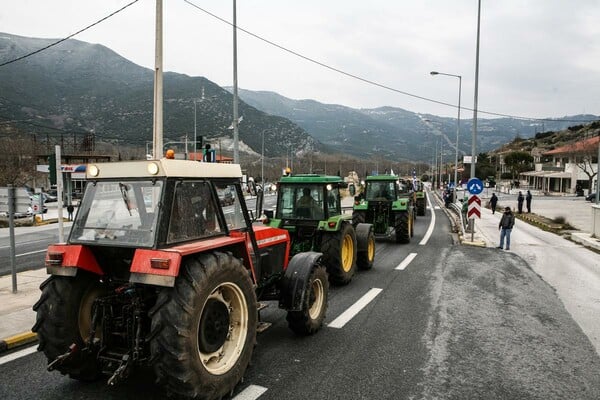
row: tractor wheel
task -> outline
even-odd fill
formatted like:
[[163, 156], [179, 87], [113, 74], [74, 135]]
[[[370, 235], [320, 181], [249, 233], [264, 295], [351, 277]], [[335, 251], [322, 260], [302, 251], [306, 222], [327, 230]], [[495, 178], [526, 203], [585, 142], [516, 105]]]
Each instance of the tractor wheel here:
[[395, 227], [396, 243], [400, 243], [405, 244], [410, 243], [410, 221], [409, 217], [410, 217], [408, 212], [401, 212], [395, 214]]
[[332, 284], [339, 285], [344, 285], [349, 283], [356, 272], [357, 250], [357, 243], [354, 229], [350, 223], [343, 223], [339, 232], [325, 233], [323, 236], [321, 248], [323, 255], [323, 260], [329, 274], [329, 278]]
[[358, 248], [357, 255], [357, 265], [360, 270], [369, 270], [373, 267], [375, 254], [375, 240], [372, 225], [368, 224], [357, 225], [356, 232]]
[[365, 223], [366, 221], [366, 213], [363, 211], [354, 211], [352, 215], [352, 225], [356, 227], [359, 223]]
[[155, 306], [150, 310], [151, 321], [151, 355], [155, 359], [154, 368], [158, 379], [166, 388], [169, 393], [192, 399], [217, 399], [231, 392], [242, 378], [251, 358], [256, 339], [257, 317], [256, 297], [249, 274], [240, 261], [229, 254], [215, 252], [188, 259], [182, 265], [174, 287], [161, 290]]
[[417, 215], [422, 216], [424, 216], [426, 213], [426, 202], [424, 198], [419, 198], [417, 201]]
[[328, 278], [326, 268], [321, 266], [314, 267], [309, 279], [301, 311], [288, 311], [287, 316], [288, 326], [293, 332], [299, 335], [309, 335], [314, 333], [320, 329], [323, 323], [328, 303]]
[[[38, 350], [43, 351], [49, 363], [67, 352], [72, 344], [76, 344], [80, 351], [88, 341], [91, 330], [92, 310], [94, 300], [107, 292], [97, 278], [92, 275], [80, 270], [75, 277], [51, 276], [40, 286], [42, 293], [39, 301], [33, 306], [33, 310], [37, 312], [36, 322], [32, 329], [37, 335], [39, 342]], [[91, 381], [100, 377], [101, 373], [100, 365], [96, 361], [95, 354], [78, 351], [67, 361], [55, 367], [63, 374], [68, 374], [71, 378], [84, 381]]]

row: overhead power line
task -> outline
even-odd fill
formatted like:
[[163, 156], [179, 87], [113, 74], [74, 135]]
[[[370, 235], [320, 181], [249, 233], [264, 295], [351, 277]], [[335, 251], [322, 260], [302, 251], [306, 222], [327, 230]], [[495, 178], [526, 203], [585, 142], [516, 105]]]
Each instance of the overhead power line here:
[[7, 61], [3, 63], [0, 63], [0, 67], [2, 67], [13, 63], [29, 57], [46, 50], [63, 42], [83, 32], [104, 21], [124, 10], [140, 0], [134, 0], [121, 8], [113, 12], [105, 17], [70, 35], [64, 38], [59, 40], [39, 49], [29, 53], [17, 58]]
[[[381, 88], [397, 93], [429, 102], [458, 109], [457, 105], [445, 102], [403, 91], [381, 83], [353, 74], [325, 63], [304, 55], [247, 30], [237, 25], [237, 29], [249, 35], [270, 45], [310, 62], [335, 72], [360, 81]], [[590, 122], [596, 120], [568, 120], [548, 118], [537, 118], [513, 115], [482, 110], [478, 109], [478, 112], [490, 115], [523, 120], [544, 121], [585, 122]], [[188, 0], [184, 0], [184, 2], [214, 18], [219, 20], [233, 27], [232, 23], [221, 17], [195, 4]], [[461, 109], [469, 111], [475, 111], [471, 108], [461, 106]]]

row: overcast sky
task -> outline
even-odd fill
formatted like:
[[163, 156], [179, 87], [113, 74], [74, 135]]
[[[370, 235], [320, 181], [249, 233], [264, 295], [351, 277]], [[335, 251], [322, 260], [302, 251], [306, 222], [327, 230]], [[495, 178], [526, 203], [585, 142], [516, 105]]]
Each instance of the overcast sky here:
[[[398, 90], [456, 105], [458, 101], [458, 78], [429, 75], [433, 70], [462, 76], [462, 106], [473, 108], [474, 95], [477, 13], [477, 0], [237, 0], [237, 20], [239, 27], [327, 65]], [[479, 110], [529, 117], [556, 117], [585, 113], [600, 115], [600, 0], [482, 0], [479, 90]], [[356, 80], [301, 59], [239, 31], [238, 36], [238, 83], [240, 88], [273, 91], [294, 99], [308, 99], [360, 108], [392, 106], [412, 111], [455, 117], [457, 109], [417, 99]], [[232, 27], [181, 0], [164, 0], [164, 70], [204, 77], [222, 86], [232, 86]], [[66, 37], [127, 4], [132, 0], [83, 1], [79, 0], [2, 0], [0, 11], [0, 31], [23, 36], [46, 38]], [[76, 37], [80, 40], [104, 45], [137, 64], [150, 68], [154, 67], [155, 0], [139, 0], [136, 4]], [[227, 20], [232, 22], [233, 0], [188, 0]], [[463, 111], [462, 118], [472, 118], [472, 111]]]

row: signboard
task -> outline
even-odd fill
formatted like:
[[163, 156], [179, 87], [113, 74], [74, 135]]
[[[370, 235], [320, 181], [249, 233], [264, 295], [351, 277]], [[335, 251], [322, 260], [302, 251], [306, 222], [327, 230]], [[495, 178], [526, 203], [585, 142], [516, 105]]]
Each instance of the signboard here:
[[[27, 213], [29, 207], [31, 202], [28, 192], [23, 188], [15, 188], [15, 198], [14, 202], [15, 206], [14, 211], [16, 213]], [[0, 187], [0, 212], [4, 213], [8, 213], [9, 209], [8, 200], [9, 202], [9, 187]]]
[[[472, 162], [473, 157], [465, 155], [464, 157], [463, 155], [463, 163], [466, 164], [471, 164]], [[477, 163], [477, 156], [474, 157], [474, 162]]]
[[476, 218], [481, 218], [481, 200], [478, 195], [473, 194], [469, 196], [468, 203], [467, 219]]
[[470, 194], [478, 195], [479, 194], [483, 191], [484, 187], [483, 183], [480, 179], [476, 178], [472, 178], [468, 181], [467, 186], [467, 190], [468, 190]]

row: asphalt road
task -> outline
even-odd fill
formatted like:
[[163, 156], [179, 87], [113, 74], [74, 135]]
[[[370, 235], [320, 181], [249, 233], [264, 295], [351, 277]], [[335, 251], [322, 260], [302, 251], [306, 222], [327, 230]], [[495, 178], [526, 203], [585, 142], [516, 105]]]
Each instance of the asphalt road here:
[[[328, 326], [366, 294], [375, 294], [373, 299], [341, 328], [327, 326], [311, 337], [297, 337], [287, 327], [284, 312], [274, 303], [261, 312], [263, 319], [274, 324], [259, 336], [252, 363], [233, 395], [237, 400], [256, 398], [251, 392], [261, 393], [260, 399], [458, 399], [474, 398], [497, 399], [600, 399], [600, 360], [589, 341], [565, 310], [552, 288], [536, 275], [522, 259], [513, 254], [496, 250], [455, 245], [448, 221], [438, 208], [433, 233], [426, 245], [420, 245], [431, 222], [431, 210], [417, 220], [414, 237], [409, 245], [397, 245], [391, 242], [378, 242], [374, 269], [358, 273], [348, 286], [331, 288], [326, 321]], [[140, 369], [128, 380], [114, 388], [106, 387], [105, 382], [79, 383], [55, 373], [46, 372], [44, 355], [36, 353], [7, 362], [0, 361], [0, 399], [58, 399], [71, 398], [104, 399], [144, 398], [148, 400], [165, 398], [161, 388], [156, 386], [150, 369]], [[405, 265], [403, 260], [413, 259]]]

